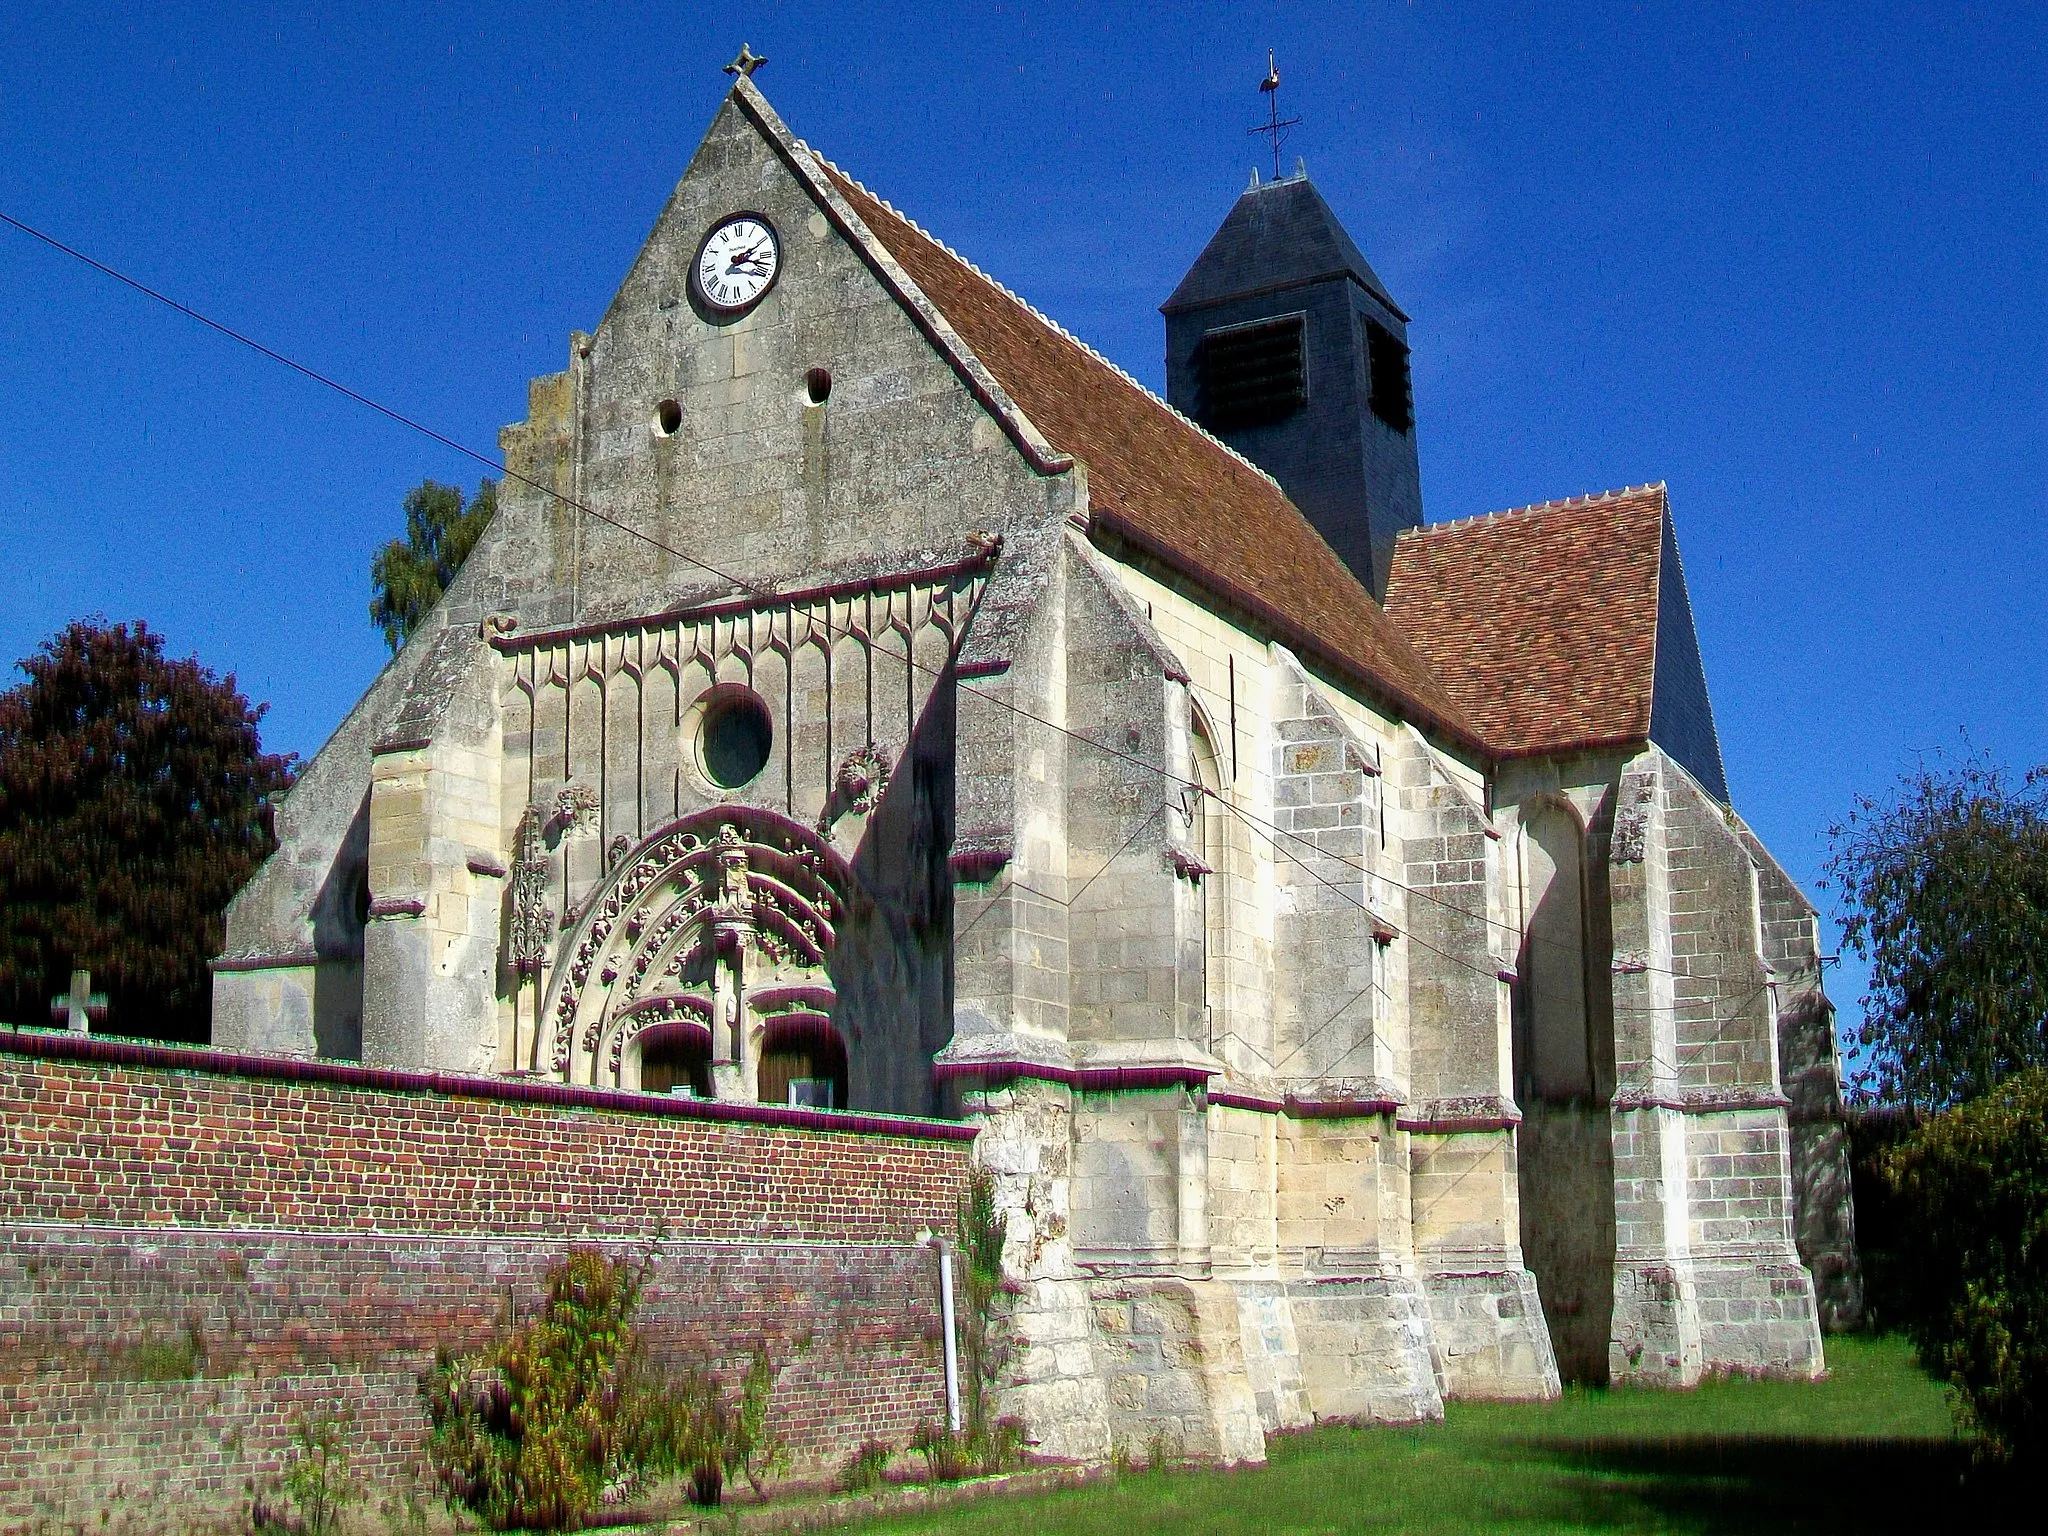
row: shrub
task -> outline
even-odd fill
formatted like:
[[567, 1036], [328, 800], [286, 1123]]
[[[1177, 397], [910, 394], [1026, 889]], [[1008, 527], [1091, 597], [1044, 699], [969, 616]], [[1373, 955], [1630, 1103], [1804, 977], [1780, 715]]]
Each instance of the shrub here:
[[441, 1360], [422, 1385], [430, 1422], [429, 1460], [447, 1495], [494, 1528], [560, 1528], [576, 1523], [601, 1502], [623, 1498], [673, 1473], [683, 1473], [694, 1501], [716, 1506], [729, 1476], [744, 1475], [755, 1489], [785, 1462], [783, 1446], [768, 1423], [775, 1373], [765, 1349], [757, 1351], [732, 1402], [710, 1371], [690, 1370], [671, 1380], [653, 1369], [631, 1321], [653, 1263], [609, 1259], [594, 1250], [578, 1249], [548, 1272], [542, 1313], [481, 1353]]
[[644, 1367], [643, 1352], [630, 1323], [650, 1266], [611, 1260], [594, 1250], [575, 1250], [547, 1275], [542, 1313], [481, 1354], [441, 1359], [422, 1387], [430, 1420], [429, 1459], [448, 1496], [495, 1528], [567, 1526], [595, 1507], [608, 1489], [630, 1488], [665, 1469], [665, 1407]]
[[729, 1403], [715, 1374], [692, 1369], [664, 1394], [659, 1437], [665, 1464], [687, 1474], [691, 1501], [706, 1507], [721, 1504], [725, 1482], [735, 1473], [745, 1476], [758, 1497], [764, 1480], [787, 1463], [785, 1447], [769, 1426], [768, 1413], [776, 1376], [765, 1349], [758, 1348], [741, 1383], [737, 1400]]
[[840, 1486], [844, 1492], [857, 1494], [871, 1491], [882, 1485], [889, 1462], [893, 1459], [893, 1450], [886, 1442], [870, 1439], [862, 1443], [851, 1456], [840, 1477]]
[[284, 1489], [299, 1511], [302, 1536], [330, 1536], [339, 1529], [349, 1507], [363, 1499], [363, 1487], [351, 1470], [347, 1437], [352, 1425], [348, 1413], [309, 1415], [300, 1412], [294, 1431], [295, 1454], [283, 1477]]
[[290, 1511], [271, 1507], [268, 1494], [255, 1500], [249, 1514], [249, 1528], [255, 1536], [337, 1536], [343, 1529], [348, 1509], [366, 1498], [366, 1488], [351, 1466], [349, 1439], [354, 1416], [340, 1408], [308, 1415], [303, 1409], [297, 1414], [292, 1435], [293, 1451], [281, 1479], [281, 1489]]
[[1931, 1119], [1887, 1159], [1887, 1172], [1912, 1241], [1894, 1255], [1902, 1318], [1927, 1367], [1948, 1377], [1958, 1407], [1997, 1455], [2037, 1455], [2048, 1443], [2048, 1068], [2011, 1077], [1991, 1093]]
[[969, 1451], [969, 1438], [933, 1421], [920, 1425], [910, 1444], [912, 1449], [926, 1460], [928, 1482], [954, 1482], [973, 1476], [978, 1469], [976, 1460]]
[[958, 1248], [963, 1261], [964, 1303], [960, 1361], [963, 1391], [964, 1429], [969, 1443], [979, 1448], [990, 1438], [995, 1387], [1007, 1360], [1007, 1348], [999, 1330], [1002, 1309], [1000, 1303], [1008, 1289], [1001, 1267], [1007, 1228], [1005, 1218], [996, 1206], [994, 1175], [978, 1165], [970, 1170], [968, 1188], [958, 1213]]
[[1902, 1293], [1919, 1238], [1892, 1184], [1889, 1171], [1893, 1156], [1928, 1121], [1928, 1113], [1907, 1105], [1847, 1105], [1846, 1110], [1854, 1215], [1854, 1238], [1862, 1277], [1866, 1325], [1877, 1332], [1904, 1327], [1907, 1312]]

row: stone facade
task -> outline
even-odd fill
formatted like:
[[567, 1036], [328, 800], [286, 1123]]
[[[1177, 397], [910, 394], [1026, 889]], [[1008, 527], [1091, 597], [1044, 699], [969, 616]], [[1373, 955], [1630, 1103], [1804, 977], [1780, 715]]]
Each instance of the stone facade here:
[[[748, 80], [737, 83], [602, 322], [503, 435], [509, 470], [496, 519], [441, 603], [319, 755], [279, 812], [280, 850], [232, 905], [216, 982], [216, 1045], [748, 1101], [761, 1096], [968, 1120], [1004, 1211], [1014, 1345], [1001, 1393], [1041, 1453], [1087, 1460], [1158, 1445], [1221, 1462], [1260, 1459], [1264, 1434], [1321, 1420], [1433, 1418], [1447, 1396], [1547, 1398], [1567, 1374], [1689, 1383], [1710, 1369], [1812, 1375], [1822, 1363], [1809, 1255], [1847, 1239], [1795, 1205], [1825, 1159], [1788, 1124], [1779, 1039], [1798, 1028], [1803, 1072], [1825, 1073], [1817, 970], [1803, 900], [1726, 808], [1646, 735], [1573, 752], [1497, 752], [1443, 702], [1411, 708], [1413, 664], [1392, 684], [1324, 636], [1311, 593], [1297, 619], [1138, 528], [1111, 448], [1120, 411], [1164, 472], [1192, 462], [1300, 523], [1273, 483], [885, 208], [798, 142]], [[742, 314], [713, 311], [687, 276], [705, 232], [734, 210], [768, 220], [782, 240], [775, 284]], [[1075, 405], [1030, 375], [1034, 355], [1101, 382], [1077, 429], [1105, 432], [1092, 464], [1034, 422]], [[1346, 612], [1389, 622], [1355, 584]]]

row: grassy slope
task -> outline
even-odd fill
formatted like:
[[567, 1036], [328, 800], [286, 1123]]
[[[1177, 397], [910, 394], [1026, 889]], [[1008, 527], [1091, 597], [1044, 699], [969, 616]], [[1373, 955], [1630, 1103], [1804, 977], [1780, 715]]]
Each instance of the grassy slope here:
[[1277, 1439], [1264, 1469], [1129, 1475], [1117, 1485], [1026, 1499], [992, 1501], [928, 1517], [866, 1524], [862, 1536], [901, 1531], [1099, 1533], [1103, 1536], [1251, 1531], [1264, 1533], [1662, 1531], [1711, 1532], [1942, 1530], [1991, 1514], [1986, 1495], [1958, 1487], [1970, 1453], [1954, 1435], [1941, 1388], [1919, 1372], [1902, 1340], [1837, 1339], [1829, 1341], [1830, 1379], [1817, 1384], [1714, 1382], [1688, 1393], [1646, 1391], [1574, 1392], [1549, 1405], [1453, 1404], [1446, 1423], [1409, 1429], [1329, 1429]]

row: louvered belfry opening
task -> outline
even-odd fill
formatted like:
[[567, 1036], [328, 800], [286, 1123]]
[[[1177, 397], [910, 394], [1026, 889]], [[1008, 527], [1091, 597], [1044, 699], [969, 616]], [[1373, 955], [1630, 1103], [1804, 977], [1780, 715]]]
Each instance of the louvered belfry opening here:
[[1213, 430], [1224, 432], [1281, 421], [1299, 411], [1307, 401], [1304, 359], [1304, 315], [1298, 313], [1209, 331], [1203, 337], [1200, 354], [1201, 386], [1200, 421]]
[[1414, 424], [1412, 388], [1408, 347], [1388, 329], [1369, 319], [1366, 323], [1369, 377], [1369, 408], [1378, 419], [1396, 432], [1407, 433]]

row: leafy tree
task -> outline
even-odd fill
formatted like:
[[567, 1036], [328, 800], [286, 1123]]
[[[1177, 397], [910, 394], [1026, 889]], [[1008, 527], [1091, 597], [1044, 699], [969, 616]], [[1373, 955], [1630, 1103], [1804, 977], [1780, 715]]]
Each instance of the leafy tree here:
[[496, 509], [497, 483], [486, 477], [466, 505], [462, 489], [427, 480], [406, 495], [407, 537], [387, 543], [373, 558], [371, 618], [382, 630], [393, 653], [400, 649], [447, 588], [492, 519]]
[[293, 758], [263, 752], [257, 727], [265, 710], [192, 659], [168, 660], [162, 639], [145, 624], [73, 623], [20, 665], [29, 680], [0, 695], [0, 1018], [26, 1023], [47, 1022], [50, 997], [64, 990], [73, 967], [89, 968], [113, 1006], [111, 1027], [120, 1033], [206, 1041], [212, 992], [206, 961], [223, 943], [223, 907], [274, 846], [266, 797], [293, 782]]
[[1843, 901], [1845, 939], [1872, 967], [1859, 1041], [1869, 1056], [1856, 1086], [1882, 1100], [1939, 1109], [1985, 1093], [2009, 1074], [2048, 1062], [2048, 771], [2035, 769], [2016, 785], [2003, 769], [1974, 756], [1944, 770], [1924, 767], [1904, 777], [1888, 801], [1860, 798], [1848, 819], [1830, 830], [1834, 846], [1826, 871]]
[[1885, 1158], [1885, 1170], [1911, 1242], [1899, 1244], [1893, 1259], [1903, 1322], [1927, 1368], [1947, 1378], [1962, 1418], [1980, 1431], [1990, 1450], [2039, 1467], [2048, 1448], [2048, 1071], [2031, 1070], [2013, 1075], [1991, 1092], [1928, 1120]]

